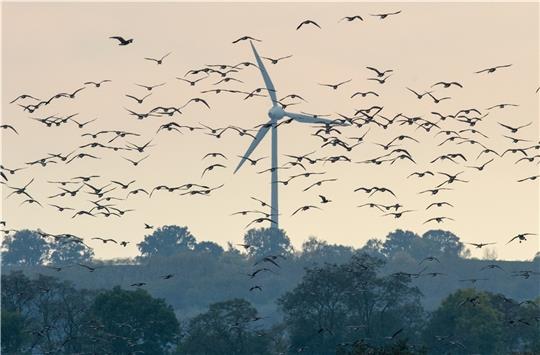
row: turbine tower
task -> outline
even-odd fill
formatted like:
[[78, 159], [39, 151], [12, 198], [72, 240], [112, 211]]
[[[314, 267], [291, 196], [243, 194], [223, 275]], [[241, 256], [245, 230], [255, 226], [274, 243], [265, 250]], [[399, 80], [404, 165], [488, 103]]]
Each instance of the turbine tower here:
[[270, 120], [268, 123], [261, 126], [254, 139], [243, 156], [234, 172], [236, 173], [256, 148], [270, 129], [270, 127], [272, 132], [271, 143], [271, 211], [270, 213], [272, 222], [271, 228], [279, 228], [278, 188], [278, 136], [277, 125], [278, 121], [286, 117], [302, 123], [336, 124], [333, 121], [316, 117], [311, 115], [293, 113], [283, 110], [278, 101], [275, 88], [265, 67], [259, 55], [252, 42], [250, 42], [257, 64], [263, 78], [269, 97], [271, 98], [272, 106], [268, 112]]

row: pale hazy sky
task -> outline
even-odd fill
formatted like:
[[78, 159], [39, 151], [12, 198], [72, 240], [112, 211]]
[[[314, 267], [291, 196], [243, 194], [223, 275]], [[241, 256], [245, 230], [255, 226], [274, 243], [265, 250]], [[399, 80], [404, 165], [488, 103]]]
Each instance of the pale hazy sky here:
[[[468, 3], [325, 4], [205, 3], [2, 3], [2, 123], [14, 125], [20, 135], [2, 129], [2, 164], [14, 169], [52, 153], [67, 153], [93, 140], [80, 134], [118, 128], [142, 134], [126, 141], [142, 144], [153, 138], [150, 157], [136, 168], [120, 157], [140, 158], [146, 154], [87, 149], [83, 151], [102, 158], [28, 168], [10, 176], [9, 186], [21, 186], [35, 176], [29, 192], [46, 207], [22, 204], [22, 196], [6, 197], [9, 191], [3, 188], [2, 216], [11, 228], [40, 228], [50, 233], [73, 233], [85, 238], [104, 236], [133, 242], [127, 247], [103, 247], [95, 241], [88, 241], [101, 259], [137, 255], [136, 244], [144, 238], [143, 222], [158, 226], [169, 224], [186, 225], [199, 240], [240, 243], [250, 216], [229, 216], [234, 211], [260, 208], [249, 196], [270, 201], [270, 175], [255, 173], [269, 167], [269, 158], [254, 167], [246, 165], [236, 175], [231, 174], [251, 140], [228, 131], [220, 140], [202, 133], [155, 132], [160, 125], [170, 121], [169, 117], [157, 117], [139, 121], [128, 114], [123, 107], [142, 112], [159, 105], [180, 106], [192, 97], [205, 97], [212, 109], [191, 105], [173, 119], [180, 124], [219, 127], [233, 125], [249, 128], [267, 121], [268, 98], [244, 100], [240, 94], [200, 94], [222, 78], [214, 75], [193, 87], [174, 78], [207, 64], [235, 64], [254, 59], [248, 42], [230, 43], [245, 34], [263, 40], [255, 43], [261, 55], [270, 57], [293, 56], [275, 65], [265, 62], [280, 97], [296, 92], [308, 100], [289, 109], [322, 114], [353, 114], [355, 109], [380, 105], [388, 118], [400, 113], [435, 121], [431, 111], [452, 114], [463, 108], [486, 108], [503, 102], [520, 105], [492, 111], [475, 127], [490, 138], [474, 137], [499, 153], [510, 147], [528, 147], [539, 141], [539, 67], [539, 6], [535, 3], [508, 4]], [[538, 174], [538, 161], [514, 164], [519, 155], [508, 154], [493, 161], [482, 173], [465, 166], [483, 164], [489, 156], [475, 160], [480, 150], [477, 146], [449, 144], [438, 147], [443, 138], [410, 126], [393, 125], [387, 131], [372, 125], [364, 143], [349, 153], [337, 147], [320, 148], [320, 139], [309, 135], [315, 130], [308, 125], [296, 123], [280, 127], [279, 154], [301, 154], [316, 150], [315, 157], [345, 154], [356, 162], [385, 154], [375, 143], [384, 143], [401, 134], [411, 135], [422, 143], [402, 142], [400, 147], [409, 150], [418, 165], [403, 160], [391, 165], [329, 163], [306, 167], [310, 171], [325, 172], [324, 178], [335, 178], [339, 181], [301, 192], [320, 177], [299, 178], [280, 188], [281, 225], [297, 247], [311, 235], [333, 242], [361, 247], [370, 237], [382, 238], [397, 227], [421, 233], [434, 228], [450, 229], [466, 242], [498, 242], [494, 248], [501, 259], [531, 259], [539, 248], [539, 237], [531, 237], [527, 243], [504, 245], [515, 233], [539, 232], [539, 180], [520, 183], [516, 180]], [[119, 208], [137, 210], [120, 218], [71, 217], [73, 212], [60, 214], [46, 203], [88, 210], [90, 195], [84, 193], [75, 198], [47, 200], [59, 190], [46, 180], [59, 180], [87, 174], [101, 175], [95, 184], [101, 186], [112, 180], [137, 180], [133, 187], [150, 190], [159, 184], [178, 185], [190, 182], [225, 187], [209, 196], [181, 196], [160, 191], [151, 198], [138, 195], [117, 203]], [[58, 92], [73, 91], [87, 81], [113, 80], [99, 88], [87, 87], [74, 100], [59, 99], [31, 114], [8, 102], [24, 92], [46, 100]], [[442, 175], [422, 179], [406, 178], [411, 172], [427, 170], [457, 173], [470, 183], [454, 183], [452, 189], [433, 197], [417, 193], [445, 181]], [[251, 67], [231, 76], [244, 82], [223, 84], [218, 87], [248, 91], [264, 85], [258, 69]], [[405, 87], [421, 91], [440, 81], [459, 81], [465, 88], [435, 88], [434, 95], [453, 98], [436, 104], [428, 97], [418, 101]], [[28, 117], [66, 116], [75, 113], [78, 120], [99, 119], [81, 130], [72, 123], [49, 128]], [[400, 203], [412, 212], [397, 220], [374, 209], [355, 207], [369, 201], [386, 204]], [[142, 96], [147, 92], [134, 83], [155, 84], [167, 82], [140, 106], [124, 95]], [[399, 198], [376, 194], [370, 199], [355, 187], [376, 185], [391, 188]], [[517, 126], [533, 122], [514, 136], [533, 142], [514, 144], [501, 135], [510, 133], [496, 122]], [[449, 152], [462, 152], [469, 161], [458, 166], [449, 162], [428, 163], [436, 157]], [[373, 76], [366, 66], [395, 70], [384, 86], [366, 79]], [[291, 217], [291, 213], [301, 205], [318, 204], [321, 193], [334, 202]], [[135, 42], [123, 48], [107, 37], [117, 35], [133, 38]], [[456, 207], [425, 210], [427, 204], [440, 200], [449, 201]], [[355, 91], [377, 90], [381, 97], [349, 98]], [[269, 156], [269, 134], [252, 157]], [[216, 161], [228, 167], [200, 177], [203, 169]], [[223, 152], [229, 160], [200, 160], [207, 152]], [[456, 220], [438, 224], [422, 224], [426, 219], [444, 215]], [[478, 70], [504, 64], [513, 64], [492, 74], [473, 74]], [[363, 134], [368, 128], [342, 128], [344, 138]], [[443, 129], [466, 129], [464, 124], [450, 120], [440, 123]], [[142, 58], [160, 56], [172, 52], [161, 67]], [[323, 29], [307, 26], [296, 32], [297, 25], [306, 18], [316, 21]], [[317, 84], [353, 80], [335, 91]], [[368, 14], [398, 11], [403, 13], [381, 20]], [[362, 15], [364, 22], [338, 22], [343, 16]], [[281, 179], [302, 172], [299, 167], [280, 172]], [[112, 192], [112, 196], [125, 197], [126, 190]], [[538, 150], [528, 150], [529, 155], [540, 154]], [[483, 254], [473, 249], [474, 257]]]

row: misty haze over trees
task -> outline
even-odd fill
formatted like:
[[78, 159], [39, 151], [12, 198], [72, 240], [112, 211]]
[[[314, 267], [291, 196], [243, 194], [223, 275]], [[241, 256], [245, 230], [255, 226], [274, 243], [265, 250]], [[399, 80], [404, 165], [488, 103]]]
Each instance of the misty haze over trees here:
[[[427, 354], [445, 353], [452, 354], [533, 354], [540, 352], [540, 300], [539, 283], [540, 257], [527, 261], [501, 261], [490, 259], [493, 253], [486, 253], [484, 259], [474, 259], [460, 238], [449, 231], [431, 230], [422, 235], [397, 229], [383, 240], [371, 239], [361, 248], [330, 244], [311, 236], [297, 251], [283, 230], [261, 228], [246, 231], [242, 245], [228, 244], [226, 248], [212, 242], [200, 241], [185, 227], [171, 225], [156, 228], [137, 245], [140, 255], [132, 259], [116, 260], [96, 260], [92, 248], [83, 243], [68, 242], [39, 231], [22, 230], [5, 237], [2, 246], [2, 352], [6, 354], [145, 354]], [[109, 242], [105, 247], [118, 248], [123, 246]]]

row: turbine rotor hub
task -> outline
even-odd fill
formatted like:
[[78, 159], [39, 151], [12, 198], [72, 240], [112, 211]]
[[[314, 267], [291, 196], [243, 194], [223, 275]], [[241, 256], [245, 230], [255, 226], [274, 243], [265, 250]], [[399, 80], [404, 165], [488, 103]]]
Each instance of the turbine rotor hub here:
[[278, 120], [284, 117], [285, 116], [285, 112], [279, 105], [275, 105], [269, 110], [268, 115], [271, 119]]

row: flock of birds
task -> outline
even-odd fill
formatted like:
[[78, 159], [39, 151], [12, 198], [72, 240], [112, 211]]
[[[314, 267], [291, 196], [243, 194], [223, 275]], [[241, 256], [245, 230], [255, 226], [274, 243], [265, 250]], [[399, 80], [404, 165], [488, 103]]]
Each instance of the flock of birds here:
[[[32, 190], [36, 182], [34, 177], [22, 182], [17, 181], [18, 172], [42, 168], [55, 164], [71, 164], [76, 172], [78, 162], [111, 158], [106, 153], [116, 154], [126, 162], [127, 166], [140, 167], [151, 157], [150, 150], [157, 148], [160, 134], [193, 134], [200, 133], [220, 139], [227, 134], [253, 139], [258, 128], [269, 123], [246, 127], [231, 125], [212, 127], [207, 124], [188, 124], [182, 118], [186, 108], [194, 105], [201, 109], [211, 110], [211, 94], [233, 94], [244, 100], [267, 97], [268, 89], [261, 87], [240, 90], [227, 85], [248, 85], [240, 78], [241, 72], [257, 65], [249, 60], [231, 64], [214, 64], [188, 70], [185, 75], [175, 79], [191, 87], [202, 87], [200, 97], [192, 97], [178, 106], [160, 106], [143, 108], [147, 101], [158, 97], [160, 88], [168, 84], [164, 82], [153, 84], [136, 84], [141, 94], [124, 94], [131, 107], [125, 108], [126, 116], [142, 121], [160, 118], [168, 121], [159, 125], [153, 138], [144, 138], [148, 130], [135, 132], [113, 129], [96, 128], [98, 119], [81, 119], [78, 114], [39, 114], [46, 108], [61, 110], [62, 101], [75, 100], [88, 91], [115, 84], [113, 79], [88, 81], [73, 90], [61, 91], [42, 98], [24, 92], [9, 102], [32, 116], [28, 118], [44, 128], [69, 126], [80, 131], [81, 144], [61, 153], [47, 153], [18, 167], [0, 166], [1, 182], [7, 192], [7, 199], [20, 198], [20, 207], [29, 205], [53, 209], [72, 218], [118, 218], [137, 211], [128, 203], [138, 196], [153, 198], [159, 193], [208, 196], [224, 187], [224, 183], [213, 186], [203, 183], [206, 176], [228, 169], [226, 163], [231, 157], [222, 152], [209, 152], [201, 155], [202, 162], [211, 161], [201, 169], [200, 181], [183, 182], [175, 185], [138, 186], [136, 177], [129, 181], [107, 178], [103, 175], [82, 175], [48, 180], [54, 191], [44, 199], [38, 199]], [[519, 123], [495, 122], [508, 146], [494, 147], [481, 127], [489, 124], [487, 118], [492, 111], [509, 109], [519, 105], [514, 103], [499, 103], [486, 108], [468, 107], [450, 113], [434, 108], [429, 118], [403, 113], [391, 114], [378, 105], [356, 109], [349, 114], [327, 115], [313, 115], [331, 119], [333, 123], [316, 125], [312, 135], [320, 144], [320, 149], [296, 155], [285, 154], [287, 161], [280, 166], [256, 171], [259, 175], [277, 170], [296, 171], [277, 183], [286, 186], [297, 180], [309, 180], [301, 191], [310, 193], [317, 189], [318, 203], [302, 205], [292, 211], [290, 217], [313, 210], [319, 210], [333, 202], [331, 196], [320, 191], [323, 186], [338, 184], [338, 179], [311, 169], [329, 164], [366, 164], [374, 166], [415, 165], [419, 163], [410, 151], [410, 146], [422, 144], [422, 137], [429, 135], [440, 140], [438, 146], [448, 147], [448, 151], [429, 161], [430, 170], [413, 170], [404, 178], [421, 180], [440, 178], [435, 184], [417, 192], [434, 199], [426, 201], [425, 212], [429, 214], [423, 224], [438, 224], [455, 220], [446, 213], [456, 206], [449, 200], [439, 197], [470, 181], [461, 176], [486, 171], [493, 162], [511, 156], [514, 164], [537, 166], [540, 162], [540, 142], [531, 128], [532, 122]], [[382, 216], [398, 219], [405, 215], [418, 212], [400, 203], [394, 190], [385, 186], [356, 186], [350, 192], [368, 198], [357, 207], [374, 209]], [[459, 80], [436, 81], [427, 89], [403, 87], [403, 94], [430, 101], [435, 105], [454, 99], [445, 92], [466, 89]], [[254, 282], [249, 291], [263, 291], [255, 279], [261, 274], [279, 272], [281, 255], [268, 255], [255, 262], [253, 270], [245, 275]], [[271, 205], [252, 195], [251, 200], [260, 207], [233, 212], [235, 216], [253, 216], [245, 228], [272, 221]], [[394, 70], [369, 66], [364, 70], [372, 75], [366, 79], [379, 85], [389, 85], [389, 78], [396, 74]], [[87, 240], [69, 233], [55, 234], [38, 231], [41, 237], [64, 243], [86, 244]], [[417, 272], [396, 272], [392, 276], [412, 278], [446, 276], [442, 272], [428, 271], [427, 266]], [[278, 100], [282, 108], [310, 102], [297, 93], [289, 93]], [[474, 71], [474, 75], [493, 75], [502, 70], [511, 70], [512, 64], [505, 64]], [[384, 96], [377, 89], [351, 92], [350, 99], [373, 97], [378, 99]], [[125, 247], [131, 242], [105, 237], [88, 238], [100, 244]], [[508, 237], [507, 244], [527, 242], [527, 238], [538, 236], [531, 232], [520, 232]], [[341, 94], [353, 79], [331, 83], [317, 83]], [[394, 131], [394, 137], [386, 142], [369, 141], [376, 131]], [[297, 25], [296, 30], [323, 29], [315, 20], [307, 19]], [[58, 272], [67, 267], [77, 266], [93, 272], [100, 267], [80, 263], [73, 265], [47, 265]], [[351, 154], [365, 146], [368, 153], [379, 149], [382, 153], [359, 160]], [[160, 66], [169, 62], [172, 51], [159, 57], [143, 59]], [[512, 276], [527, 279], [540, 273], [533, 270], [511, 271]], [[24, 135], [14, 124], [1, 124], [0, 128], [7, 134]], [[293, 54], [280, 57], [261, 57], [272, 66], [292, 58]], [[134, 38], [112, 36], [119, 46], [134, 45]], [[383, 21], [402, 12], [397, 11], [370, 15]], [[263, 41], [246, 35], [231, 42], [235, 44]], [[516, 183], [536, 182], [540, 174], [516, 178]], [[364, 16], [355, 15], [342, 17], [338, 22], [364, 21]], [[246, 158], [254, 169], [268, 156]], [[487, 279], [483, 276], [458, 280], [471, 285]], [[480, 271], [505, 271], [498, 264], [489, 264]], [[435, 256], [427, 256], [420, 264], [441, 264]], [[487, 242], [466, 243], [478, 249], [497, 243]], [[341, 150], [337, 155], [319, 154], [329, 148]], [[477, 305], [478, 298], [465, 299], [461, 305]], [[16, 232], [1, 221], [4, 235]], [[83, 209], [73, 207], [75, 199], [87, 204]], [[446, 164], [461, 168], [456, 171], [442, 171]], [[393, 199], [391, 203], [374, 202], [375, 197]], [[138, 281], [129, 286], [140, 287], [148, 285], [148, 281]], [[276, 126], [291, 124], [292, 119], [282, 119]], [[160, 275], [160, 279], [170, 280], [175, 274]], [[237, 244], [247, 251], [255, 246], [245, 244]], [[387, 338], [393, 339], [404, 330], [400, 329]], [[153, 230], [154, 226], [144, 223], [144, 230]], [[474, 153], [464, 151], [464, 147], [474, 147]], [[317, 334], [327, 331], [322, 327]]]

